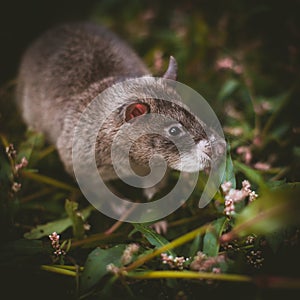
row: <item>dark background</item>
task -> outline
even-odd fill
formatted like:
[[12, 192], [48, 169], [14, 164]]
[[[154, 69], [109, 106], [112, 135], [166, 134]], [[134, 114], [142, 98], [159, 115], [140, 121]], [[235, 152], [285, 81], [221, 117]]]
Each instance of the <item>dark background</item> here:
[[1, 43], [0, 56], [0, 66], [1, 70], [0, 77], [1, 82], [9, 79], [15, 75], [21, 56], [23, 52], [32, 40], [48, 28], [59, 22], [79, 20], [87, 18], [92, 7], [96, 1], [95, 0], [85, 1], [78, 1], [60, 0], [46, 1], [30, 0], [28, 1], [2, 1], [1, 5], [0, 28], [0, 39]]
[[[15, 79], [22, 54], [30, 43], [40, 34], [55, 24], [69, 21], [94, 20], [105, 23], [130, 43], [151, 69], [160, 73], [165, 67], [158, 71], [153, 68], [154, 52], [158, 49], [162, 51], [165, 64], [169, 55], [175, 55], [179, 64], [179, 80], [195, 88], [212, 102], [217, 95], [222, 84], [235, 75], [215, 71], [214, 64], [218, 58], [227, 54], [241, 58], [251, 79], [255, 97], [273, 97], [294, 89], [292, 100], [280, 113], [276, 120], [274, 127], [288, 124], [289, 132], [279, 135], [278, 141], [271, 143], [263, 151], [255, 153], [259, 160], [265, 161], [274, 153], [279, 156], [275, 166], [289, 166], [290, 172], [286, 175], [289, 181], [299, 180], [299, 170], [294, 160], [293, 151], [299, 137], [292, 129], [299, 130], [299, 88], [300, 84], [299, 69], [300, 35], [300, 0], [275, 1], [269, 0], [188, 1], [154, 0], [150, 1], [96, 0], [83, 1], [55, 0], [49, 1], [26, 0], [22, 1], [3, 1], [0, 5], [0, 91], [9, 82]], [[38, 266], [45, 261], [37, 262], [38, 257], [31, 257], [33, 271], [29, 268], [24, 268], [16, 262], [18, 266], [17, 271], [1, 270], [6, 278], [5, 284], [9, 293], [6, 299], [20, 299], [17, 295], [39, 299], [42, 293], [44, 299], [68, 299], [74, 297], [74, 283], [71, 279], [43, 272], [36, 273]], [[17, 147], [23, 139], [23, 132], [18, 132], [20, 120], [13, 119], [16, 110], [8, 103], [14, 97], [6, 95], [0, 99], [0, 133], [4, 133]], [[298, 247], [278, 258], [271, 257], [267, 264], [267, 271], [275, 275], [300, 273], [295, 264], [299, 263]], [[249, 288], [240, 292], [230, 287], [213, 292], [208, 287], [207, 293], [218, 297], [251, 299], [258, 294]], [[176, 40], [176, 31], [172, 28], [177, 13], [179, 25], [188, 30], [186, 39]], [[267, 299], [283, 298], [290, 299], [285, 291], [267, 291], [267, 296], [263, 297], [265, 291], [261, 290], [261, 298]], [[213, 106], [220, 120], [225, 115], [223, 105]], [[26, 218], [30, 220], [32, 215], [20, 210], [21, 220], [26, 224], [31, 224]], [[247, 116], [251, 107], [241, 101], [240, 107]], [[58, 179], [65, 178], [66, 174], [60, 171], [50, 175]], [[38, 167], [42, 174], [49, 172], [47, 163]], [[12, 240], [23, 236], [11, 235], [5, 227], [3, 231]], [[146, 17], [145, 12], [154, 12], [154, 17]], [[204, 289], [200, 289], [196, 297], [200, 298]], [[83, 265], [87, 254], [81, 256]], [[146, 34], [140, 34], [144, 26]], [[248, 97], [239, 94], [237, 98]], [[149, 295], [157, 290], [152, 288]], [[286, 137], [287, 143], [281, 143]], [[46, 222], [42, 217], [40, 223]], [[288, 295], [295, 294], [291, 290]]]
[[[30, 0], [26, 1], [2, 1], [0, 8], [0, 83], [15, 76], [20, 57], [22, 53], [31, 41], [46, 29], [59, 22], [89, 19], [97, 5], [103, 12], [116, 17], [116, 24], [118, 19], [126, 14], [130, 16], [130, 12], [136, 9], [153, 7], [158, 9], [160, 15], [156, 23], [151, 25], [151, 30], [163, 29], [167, 24], [169, 14], [177, 10], [182, 10], [192, 14], [197, 11], [204, 17], [210, 27], [217, 26], [224, 13], [229, 15], [228, 37], [226, 39], [226, 47], [233, 48], [248, 44], [258, 39], [262, 41], [261, 48], [261, 59], [264, 63], [265, 72], [284, 72], [281, 77], [284, 83], [292, 81], [298, 74], [296, 66], [299, 62], [299, 50], [300, 20], [299, 16], [300, 4], [299, 0], [275, 1], [270, 0], [254, 1], [237, 0], [223, 1], [177, 1], [160, 1], [156, 0], [148, 1], [123, 1], [113, 0], [107, 1], [95, 0], [83, 1], [57, 0], [47, 1]], [[272, 74], [277, 77], [281, 74]]]

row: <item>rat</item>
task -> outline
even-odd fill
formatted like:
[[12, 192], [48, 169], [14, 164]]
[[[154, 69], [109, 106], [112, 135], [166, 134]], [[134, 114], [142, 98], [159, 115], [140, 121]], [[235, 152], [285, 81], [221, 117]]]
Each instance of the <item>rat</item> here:
[[[18, 75], [17, 92], [17, 101], [24, 120], [32, 128], [43, 133], [50, 142], [56, 146], [60, 157], [67, 172], [73, 176], [72, 153], [72, 145], [74, 130], [82, 112], [97, 95], [117, 83], [132, 78], [147, 78], [152, 77], [149, 70], [135, 52], [121, 39], [111, 31], [102, 26], [90, 23], [71, 23], [61, 25], [49, 30], [36, 40], [27, 50], [22, 58]], [[102, 119], [101, 111], [111, 113], [100, 130], [96, 141], [95, 154], [97, 167], [105, 182], [117, 179], [117, 175], [113, 168], [109, 149], [120, 127], [126, 123], [131, 126], [141, 121], [139, 117], [154, 113], [162, 114], [171, 117], [173, 121], [167, 122], [162, 129], [162, 134], [148, 134], [136, 140], [129, 153], [133, 168], [142, 174], [149, 169], [149, 161], [154, 154], [160, 154], [165, 160], [169, 168], [181, 171], [193, 172], [210, 167], [213, 151], [224, 154], [225, 148], [223, 140], [219, 137], [185, 107], [176, 102], [170, 102], [152, 98], [120, 100], [116, 98], [111, 101], [100, 103], [101, 109], [97, 118]], [[180, 157], [176, 148], [170, 139], [181, 140], [183, 144], [188, 134], [195, 144], [186, 143], [184, 152], [185, 170], [183, 170]], [[171, 55], [168, 67], [162, 78], [177, 81], [177, 62]], [[86, 160], [84, 154], [91, 149], [91, 145], [83, 144], [82, 161]], [[151, 198], [156, 192], [157, 188], [148, 190], [147, 197]], [[199, 159], [196, 165], [194, 158], [195, 152]], [[169, 94], [174, 95], [170, 87], [167, 87]], [[86, 130], [89, 132], [89, 123]]]

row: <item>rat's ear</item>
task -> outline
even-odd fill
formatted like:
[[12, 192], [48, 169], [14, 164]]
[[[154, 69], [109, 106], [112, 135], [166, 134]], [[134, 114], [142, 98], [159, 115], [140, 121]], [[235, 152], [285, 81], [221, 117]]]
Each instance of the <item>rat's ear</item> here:
[[170, 56], [168, 69], [167, 70], [163, 76], [163, 78], [168, 79], [175, 80], [176, 82], [177, 78], [177, 68], [178, 70], [176, 59], [172, 56]]
[[149, 113], [150, 109], [148, 105], [144, 103], [135, 103], [130, 105], [126, 108], [125, 117], [125, 121], [127, 122], [131, 120], [136, 117]]

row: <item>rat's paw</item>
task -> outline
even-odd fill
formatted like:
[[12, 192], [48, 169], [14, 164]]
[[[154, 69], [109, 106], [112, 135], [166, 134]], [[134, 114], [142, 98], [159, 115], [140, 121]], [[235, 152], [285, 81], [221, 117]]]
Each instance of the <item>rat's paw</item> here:
[[150, 227], [155, 230], [158, 234], [166, 234], [167, 232], [168, 226], [168, 222], [165, 220], [161, 220], [163, 221], [159, 221], [151, 225]]

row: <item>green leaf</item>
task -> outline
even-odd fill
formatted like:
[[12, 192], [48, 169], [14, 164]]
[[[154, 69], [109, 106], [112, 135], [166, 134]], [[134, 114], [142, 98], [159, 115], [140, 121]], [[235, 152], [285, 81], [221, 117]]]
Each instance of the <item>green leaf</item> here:
[[[142, 224], [136, 223], [137, 224], [133, 224], [136, 230], [142, 233], [149, 242], [152, 245], [158, 248], [159, 248], [167, 244], [169, 244], [169, 241], [162, 236], [155, 232], [154, 230], [147, 226]], [[177, 256], [175, 252], [171, 250], [167, 251], [168, 254], [173, 256], [173, 257]]]
[[266, 186], [266, 185], [263, 178], [260, 174], [259, 171], [255, 170], [248, 166], [240, 162], [235, 160], [234, 162], [234, 166], [238, 171], [242, 172], [251, 183], [255, 183], [261, 188], [265, 188]]
[[280, 118], [283, 108], [287, 106], [289, 102], [292, 98], [291, 95], [293, 91], [293, 89], [291, 89], [291, 90], [277, 97], [272, 98], [272, 103], [274, 110], [270, 117], [269, 118], [264, 128], [263, 129], [261, 134], [262, 138], [267, 138], [270, 132], [272, 135], [272, 132], [270, 131], [274, 124], [276, 124], [276, 119]]
[[108, 272], [107, 269], [107, 265], [113, 264], [117, 267], [121, 267], [121, 258], [124, 251], [127, 245], [118, 245], [108, 249], [97, 248], [90, 253], [85, 264], [83, 274], [82, 272], [80, 284], [81, 291], [85, 291], [90, 289], [96, 285]]
[[194, 257], [200, 249], [202, 241], [202, 238], [200, 234], [196, 236], [192, 242], [192, 243], [189, 249], [189, 257]]
[[[46, 224], [40, 225], [33, 229], [29, 232], [25, 233], [24, 236], [27, 239], [38, 239], [51, 234], [54, 232], [60, 233], [64, 231], [68, 228], [73, 225], [72, 220], [69, 218], [66, 218], [51, 222], [50, 222]], [[94, 207], [90, 206], [81, 211], [82, 217], [83, 215], [84, 220], [88, 218], [93, 208]]]
[[222, 217], [212, 222], [210, 227], [206, 230], [203, 241], [203, 252], [208, 256], [213, 257], [218, 255], [220, 243], [219, 245], [219, 239], [221, 235], [228, 220], [226, 217]]
[[69, 218], [65, 218], [56, 221], [50, 222], [46, 224], [40, 225], [33, 229], [29, 232], [25, 233], [24, 236], [27, 239], [38, 239], [51, 234], [51, 233], [56, 232], [60, 233], [64, 231], [73, 224]]
[[268, 140], [272, 140], [282, 141], [282, 140], [287, 133], [290, 129], [290, 124], [280, 124], [280, 125], [274, 128], [267, 136]]
[[44, 146], [45, 140], [43, 134], [28, 130], [26, 133], [26, 141], [22, 142], [19, 148], [17, 159], [19, 161], [22, 157], [26, 157], [32, 167], [36, 163], [38, 156], [38, 151], [33, 151], [35, 150], [39, 150]]
[[235, 176], [233, 162], [230, 153], [230, 146], [228, 142], [227, 143], [227, 149], [226, 166], [224, 176], [221, 182], [223, 183], [228, 181], [231, 182], [232, 186], [232, 188], [236, 188], [236, 181]]
[[281, 187], [283, 187], [287, 184], [285, 179], [282, 180], [272, 181], [267, 182], [267, 184], [268, 188], [273, 189]]
[[231, 80], [226, 81], [222, 87], [218, 95], [218, 99], [221, 101], [222, 101], [231, 96], [237, 89], [240, 85], [240, 84], [237, 80], [233, 79], [229, 79]]

